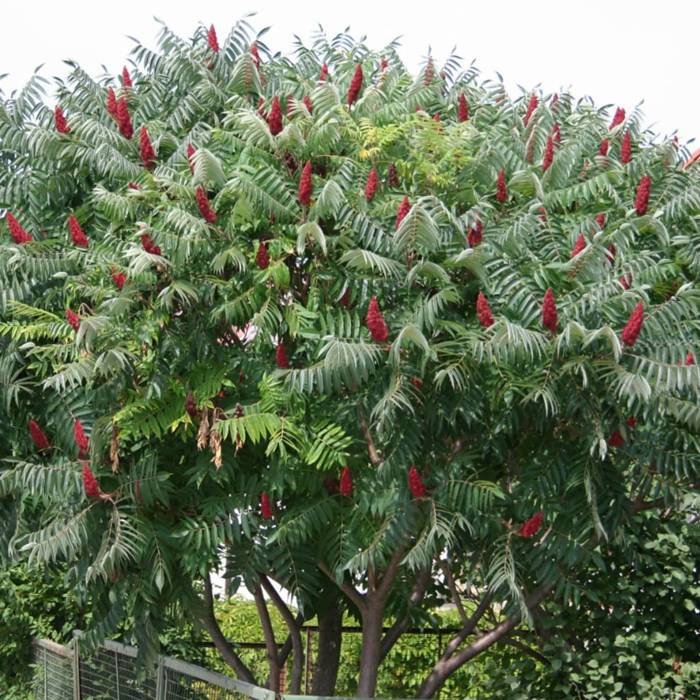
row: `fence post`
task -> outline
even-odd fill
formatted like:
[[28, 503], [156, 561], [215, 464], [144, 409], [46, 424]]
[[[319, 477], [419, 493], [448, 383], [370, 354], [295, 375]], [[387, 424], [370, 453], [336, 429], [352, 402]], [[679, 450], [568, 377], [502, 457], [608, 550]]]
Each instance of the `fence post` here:
[[73, 635], [72, 654], [73, 696], [73, 700], [81, 700], [80, 677], [80, 660], [79, 641], [80, 631], [74, 630]]
[[166, 691], [165, 674], [164, 657], [160, 654], [158, 657], [155, 700], [166, 700]]

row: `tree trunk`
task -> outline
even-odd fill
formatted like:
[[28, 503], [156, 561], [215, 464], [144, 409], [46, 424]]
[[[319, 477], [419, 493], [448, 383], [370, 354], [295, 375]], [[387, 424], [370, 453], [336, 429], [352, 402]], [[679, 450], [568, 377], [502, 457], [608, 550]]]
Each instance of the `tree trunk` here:
[[279, 684], [280, 670], [278, 660], [278, 650], [271, 621], [261, 586], [257, 585], [253, 591], [256, 605], [264, 636], [266, 648], [269, 669], [268, 688], [276, 693], [279, 692]]
[[342, 622], [343, 610], [337, 595], [327, 609], [318, 615], [318, 652], [313, 672], [312, 695], [321, 696], [330, 696], [334, 695], [339, 665], [342, 640]]
[[357, 696], [361, 698], [370, 698], [375, 695], [379, 664], [381, 660], [381, 640], [383, 628], [383, 615], [384, 609], [383, 602], [376, 604], [377, 600], [372, 602], [363, 614], [362, 635], [362, 647], [360, 663], [360, 672], [358, 684]]

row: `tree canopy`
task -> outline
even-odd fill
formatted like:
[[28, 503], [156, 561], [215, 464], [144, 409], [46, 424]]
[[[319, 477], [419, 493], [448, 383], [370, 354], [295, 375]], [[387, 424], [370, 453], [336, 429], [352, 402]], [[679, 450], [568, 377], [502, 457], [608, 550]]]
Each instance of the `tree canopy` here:
[[[364, 632], [357, 695], [372, 696], [380, 663], [409, 624], [430, 624], [432, 607], [450, 601], [461, 614], [461, 627], [426, 674], [418, 696], [432, 697], [455, 670], [526, 623], [546, 597], [576, 602], [587, 586], [578, 573], [593, 566], [607, 572], [606, 544], [635, 539], [642, 511], [692, 510], [700, 465], [700, 370], [694, 360], [700, 344], [700, 182], [683, 146], [642, 129], [640, 113], [537, 90], [514, 97], [453, 55], [439, 68], [430, 56], [416, 77], [402, 65], [395, 42], [375, 52], [345, 33], [298, 44], [292, 57], [273, 54], [245, 20], [220, 42], [213, 26], [184, 41], [162, 26], [156, 51], [137, 43], [120, 78], [92, 78], [76, 64], [47, 107], [41, 75], [0, 104], [0, 205], [6, 209], [0, 252], [0, 494], [7, 524], [0, 533], [6, 558], [25, 557], [33, 566], [69, 565], [73, 584], [94, 605], [92, 640], [103, 638], [130, 615], [143, 653], [154, 652], [166, 611], [174, 607], [200, 622], [239, 676], [276, 687], [279, 667], [292, 658], [291, 686], [298, 688], [304, 656], [298, 625], [313, 616], [333, 639], [345, 608], [359, 619]], [[269, 679], [255, 678], [219, 628], [212, 610], [211, 574], [224, 559], [231, 583], [251, 590], [269, 645]], [[266, 605], [280, 609], [290, 634], [278, 649]], [[333, 693], [334, 647], [321, 645], [329, 656], [315, 691]], [[278, 593], [279, 586], [295, 596], [297, 615]]]

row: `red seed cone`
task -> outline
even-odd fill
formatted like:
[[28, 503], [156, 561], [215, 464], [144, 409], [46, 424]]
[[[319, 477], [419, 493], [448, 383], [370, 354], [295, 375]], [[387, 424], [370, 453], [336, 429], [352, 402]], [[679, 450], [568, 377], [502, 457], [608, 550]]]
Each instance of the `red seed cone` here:
[[487, 328], [494, 324], [494, 320], [490, 306], [486, 297], [482, 292], [479, 292], [476, 303], [476, 310], [478, 319], [483, 328]]
[[106, 103], [106, 108], [109, 114], [116, 120], [118, 119], [118, 108], [116, 95], [113, 88], [109, 87], [108, 89]]
[[553, 140], [557, 145], [561, 143], [561, 139], [560, 126], [558, 122], [555, 122], [553, 127], [552, 130], [552, 136]]
[[28, 427], [31, 438], [37, 450], [42, 451], [50, 448], [50, 444], [48, 438], [34, 419], [30, 419], [28, 422]]
[[79, 419], [76, 419], [74, 425], [74, 438], [76, 446], [78, 447], [80, 456], [83, 457], [87, 453], [89, 446], [89, 440], [84, 431], [82, 424]]
[[281, 369], [288, 369], [290, 366], [286, 351], [284, 344], [281, 342], [277, 345], [275, 354], [276, 362], [276, 366]]
[[526, 113], [523, 119], [524, 126], [527, 127], [532, 115], [538, 106], [538, 99], [535, 93], [532, 93], [529, 100], [527, 108]]
[[82, 477], [85, 495], [90, 498], [100, 498], [101, 494], [98, 482], [86, 461], [83, 465]]
[[409, 212], [411, 208], [410, 202], [408, 197], [405, 195], [399, 206], [397, 212], [395, 227], [398, 230], [402, 222]]
[[429, 57], [425, 70], [424, 75], [423, 82], [424, 86], [429, 86], [433, 80], [435, 75], [435, 69], [432, 57]]
[[122, 83], [125, 88], [132, 88], [132, 82], [130, 74], [126, 66], [124, 66], [122, 72]]
[[62, 134], [68, 134], [71, 130], [69, 126], [62, 110], [60, 106], [56, 106], [54, 112], [54, 116], [55, 126], [57, 131]]
[[545, 293], [543, 301], [542, 312], [542, 325], [551, 332], [556, 333], [558, 318], [558, 314], [552, 288], [548, 288]]
[[349, 288], [346, 288], [341, 297], [339, 301], [339, 302], [344, 308], [348, 308], [350, 303], [350, 292]]
[[201, 216], [209, 223], [215, 223], [217, 219], [217, 216], [215, 212], [211, 207], [207, 194], [203, 187], [200, 184], [195, 191], [195, 197]]
[[545, 173], [549, 168], [552, 165], [554, 152], [554, 139], [550, 136], [547, 140], [544, 153], [542, 165], [542, 172]]
[[266, 269], [269, 265], [270, 260], [266, 243], [262, 241], [259, 246], [256, 255], [256, 263], [260, 269]]
[[23, 228], [12, 214], [8, 210], [6, 216], [9, 232], [14, 242], [20, 245], [30, 242], [33, 240], [32, 236]]
[[609, 128], [611, 130], [623, 122], [625, 121], [626, 115], [624, 108], [618, 107], [614, 115]]
[[349, 467], [345, 466], [342, 471], [340, 481], [339, 488], [339, 492], [341, 496], [346, 497], [350, 497], [353, 492], [353, 485], [351, 473]]
[[599, 148], [598, 154], [602, 156], [607, 156], [609, 149], [609, 140], [606, 138], [601, 141]]
[[72, 241], [77, 246], [87, 248], [89, 244], [89, 240], [79, 223], [75, 215], [71, 214], [68, 220], [68, 225]]
[[627, 424], [629, 428], [633, 429], [636, 428], [637, 423], [637, 419], [634, 417], [628, 417], [626, 420], [626, 424]]
[[629, 163], [631, 161], [632, 157], [631, 134], [630, 134], [629, 130], [625, 132], [621, 146], [620, 158], [622, 163], [625, 164]]
[[369, 174], [366, 182], [365, 191], [365, 197], [367, 202], [370, 202], [374, 197], [378, 188], [379, 182], [378, 174], [376, 168], [372, 168]]
[[635, 203], [635, 207], [637, 215], [642, 216], [647, 212], [650, 194], [651, 183], [651, 179], [649, 175], [644, 175], [641, 179], [636, 192]]
[[348, 106], [351, 106], [357, 99], [361, 91], [363, 80], [363, 72], [361, 64], [357, 64], [355, 71], [348, 90], [347, 99]]
[[117, 120], [120, 133], [127, 139], [131, 139], [133, 135], [133, 127], [129, 113], [126, 99], [123, 95], [118, 101], [117, 106]]
[[145, 168], [148, 169], [152, 168], [156, 161], [156, 154], [154, 150], [146, 127], [142, 126], [140, 130], [140, 156]]
[[309, 206], [310, 204], [313, 190], [312, 169], [311, 161], [307, 161], [304, 166], [300, 179], [299, 185], [298, 198], [299, 203], [303, 206]]
[[133, 182], [129, 182], [127, 185], [128, 188], [134, 190], [141, 190], [141, 186], [137, 183]]
[[269, 496], [267, 492], [262, 492], [260, 496], [260, 509], [261, 515], [264, 520], [270, 520], [273, 516], [271, 504]]
[[76, 333], [79, 329], [80, 325], [80, 319], [78, 315], [70, 309], [66, 309], [66, 319], [69, 324]]
[[159, 246], [158, 247], [148, 233], [143, 233], [140, 237], [143, 249], [150, 254], [159, 255], [161, 254], [161, 250]]
[[606, 223], [606, 213], [602, 212], [604, 213], [599, 213], [595, 218], [595, 220], [601, 230], [604, 228]]
[[644, 317], [644, 310], [642, 302], [638, 302], [628, 320], [621, 334], [621, 341], [626, 345], [631, 347], [634, 346], [642, 329]]
[[477, 246], [481, 242], [483, 238], [483, 225], [481, 221], [477, 220], [474, 226], [470, 229], [468, 233], [467, 238], [469, 244], [472, 248]]
[[381, 312], [376, 296], [373, 296], [369, 303], [366, 319], [366, 324], [372, 338], [376, 343], [383, 343], [387, 341], [389, 333], [388, 327]]
[[212, 24], [209, 29], [207, 33], [207, 40], [209, 48], [215, 53], [219, 53], [220, 49], [216, 32], [214, 25]]
[[397, 168], [392, 162], [388, 167], [387, 177], [387, 181], [390, 187], [394, 188], [398, 188], [400, 184]]
[[283, 128], [281, 107], [280, 104], [280, 100], [278, 96], [274, 96], [271, 101], [270, 109], [267, 120], [270, 131], [272, 135], [277, 135], [281, 132]]
[[327, 78], [329, 74], [329, 70], [327, 64], [323, 63], [320, 70], [319, 79], [320, 82], [324, 82]]
[[383, 72], [387, 70], [389, 66], [389, 62], [387, 58], [386, 57], [382, 57], [380, 61], [380, 70]]
[[525, 538], [529, 538], [535, 535], [540, 530], [542, 523], [544, 514], [543, 511], [539, 511], [526, 521], [520, 528], [518, 532], [519, 535]]
[[250, 52], [254, 62], [255, 62], [256, 67], [260, 67], [261, 58], [257, 47], [256, 42], [252, 42], [250, 49]]
[[458, 122], [464, 122], [468, 121], [469, 117], [469, 106], [464, 93], [460, 93], [458, 101]]
[[621, 285], [624, 290], [628, 290], [630, 288], [631, 278], [631, 274], [627, 274], [622, 276], [619, 280], [620, 285]]
[[116, 272], [112, 272], [111, 276], [112, 280], [119, 290], [122, 290], [125, 284], [126, 280], [126, 276], [124, 273]]
[[414, 498], [421, 498], [425, 496], [426, 492], [426, 488], [416, 467], [412, 465], [408, 472], [408, 483], [410, 491]]
[[187, 157], [190, 170], [193, 175], [194, 173], [194, 163], [193, 158], [196, 152], [196, 150], [190, 142], [187, 147]]
[[613, 448], [617, 448], [622, 446], [625, 442], [623, 437], [619, 430], [614, 430], [611, 434], [607, 441], [608, 446]]
[[613, 264], [616, 256], [616, 246], [612, 243], [608, 245], [607, 250], [608, 251], [607, 255], [609, 259], [611, 264]]
[[686, 356], [685, 361], [685, 365], [687, 366], [691, 366], [696, 364], [695, 359], [695, 357], [693, 353], [689, 351]]
[[305, 95], [302, 99], [303, 104], [305, 105], [310, 115], [313, 113], [313, 104], [311, 99], [309, 96]]
[[507, 190], [505, 177], [505, 173], [503, 169], [498, 172], [497, 185], [496, 198], [498, 202], [503, 203], [508, 199], [508, 194]]
[[577, 238], [574, 246], [571, 251], [571, 257], [572, 259], [582, 252], [586, 246], [586, 241], [584, 236], [581, 232]]

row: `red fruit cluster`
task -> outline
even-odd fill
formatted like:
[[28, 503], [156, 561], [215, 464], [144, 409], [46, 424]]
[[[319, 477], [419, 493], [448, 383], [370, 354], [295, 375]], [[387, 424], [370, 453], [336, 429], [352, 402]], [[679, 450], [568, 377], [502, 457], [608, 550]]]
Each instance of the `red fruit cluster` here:
[[518, 532], [520, 536], [527, 538], [534, 536], [540, 529], [542, 524], [544, 514], [542, 510], [536, 513], [524, 523], [523, 523]]
[[542, 165], [542, 172], [544, 173], [548, 170], [551, 165], [553, 161], [554, 151], [554, 141], [551, 135], [547, 140], [544, 153]]
[[618, 107], [614, 115], [610, 125], [609, 130], [614, 128], [623, 122], [624, 122], [626, 115], [624, 108]]
[[79, 450], [80, 457], [84, 457], [87, 453], [89, 446], [89, 440], [84, 431], [81, 421], [76, 418], [74, 425], [74, 437], [75, 443]]
[[357, 64], [355, 71], [348, 90], [347, 99], [348, 106], [351, 106], [357, 99], [361, 91], [363, 80], [363, 72], [361, 64]]
[[391, 163], [388, 167], [387, 177], [387, 181], [390, 187], [396, 188], [399, 187], [400, 183], [397, 169], [394, 163]]
[[126, 276], [124, 273], [116, 272], [112, 272], [111, 276], [112, 280], [119, 290], [122, 290], [125, 284], [126, 280]]
[[558, 122], [555, 122], [553, 127], [552, 130], [552, 137], [554, 141], [557, 145], [561, 143], [561, 139], [560, 126]]
[[195, 196], [198, 208], [203, 218], [209, 223], [215, 223], [217, 219], [217, 216], [215, 212], [211, 207], [207, 194], [203, 187], [200, 184], [195, 191]]
[[430, 57], [426, 65], [423, 82], [424, 86], [429, 86], [433, 80], [435, 75], [435, 69], [432, 57]]
[[474, 226], [470, 229], [468, 233], [467, 238], [469, 244], [472, 248], [477, 246], [481, 242], [483, 238], [483, 225], [481, 221], [477, 220]]
[[109, 86], [108, 90], [106, 102], [106, 108], [109, 114], [116, 120], [118, 119], [118, 110], [117, 99], [113, 88]]
[[302, 99], [302, 101], [305, 106], [310, 114], [314, 113], [313, 112], [313, 104], [311, 99], [309, 96], [305, 95]]
[[649, 175], [644, 175], [641, 179], [636, 192], [635, 203], [635, 207], [637, 215], [642, 216], [647, 212], [650, 194], [651, 183], [651, 179]]
[[132, 81], [128, 69], [124, 65], [122, 73], [122, 83], [125, 88], [132, 88]]
[[256, 263], [260, 269], [266, 269], [269, 265], [270, 260], [268, 251], [267, 246], [265, 242], [261, 242], [258, 248], [256, 255]]
[[628, 417], [626, 420], [626, 424], [632, 429], [636, 428], [637, 423], [637, 419], [634, 417]]
[[49, 449], [50, 445], [48, 438], [34, 419], [30, 419], [28, 422], [28, 428], [30, 432], [31, 438], [37, 450], [41, 451], [44, 450]]
[[630, 287], [631, 279], [631, 275], [627, 274], [622, 276], [619, 280], [620, 285], [621, 285], [624, 290], [628, 290]]
[[298, 195], [298, 201], [303, 206], [309, 206], [310, 204], [313, 190], [312, 167], [311, 161], [307, 161], [304, 166], [300, 179]]
[[387, 341], [389, 333], [388, 327], [381, 312], [376, 296], [373, 296], [369, 303], [366, 319], [366, 324], [372, 338], [375, 342], [382, 343]]
[[503, 169], [498, 171], [497, 185], [496, 198], [498, 202], [503, 203], [508, 199], [508, 194], [507, 190], [505, 177], [505, 173]]
[[426, 492], [426, 488], [416, 467], [413, 464], [408, 471], [408, 483], [411, 493], [414, 498], [421, 498], [425, 496]]
[[423, 380], [418, 377], [411, 377], [410, 382], [415, 388], [419, 390], [422, 389], [423, 385]]
[[367, 202], [370, 202], [374, 197], [378, 188], [379, 181], [378, 174], [376, 168], [372, 168], [368, 176], [365, 187], [365, 197]]
[[140, 130], [140, 156], [145, 168], [150, 169], [155, 164], [156, 158], [156, 154], [154, 150], [146, 127], [142, 126]]
[[276, 362], [276, 366], [281, 369], [287, 369], [290, 367], [289, 360], [287, 356], [286, 351], [284, 344], [281, 341], [277, 346], [275, 356]]
[[625, 164], [630, 163], [632, 156], [631, 135], [628, 129], [625, 133], [621, 146], [620, 158], [622, 163]]
[[131, 139], [133, 135], [133, 127], [129, 113], [126, 98], [122, 95], [117, 104], [117, 122], [120, 133], [127, 139]]
[[9, 232], [14, 242], [20, 245], [31, 242], [33, 238], [21, 225], [12, 214], [8, 211], [6, 216]]
[[693, 353], [689, 351], [686, 356], [685, 360], [685, 364], [686, 366], [690, 366], [695, 365], [695, 357]]
[[75, 216], [71, 214], [68, 220], [68, 225], [72, 241], [76, 246], [87, 248], [89, 244], [89, 240]]
[[399, 206], [397, 212], [395, 227], [397, 231], [401, 224], [404, 219], [408, 214], [411, 208], [410, 202], [408, 196], [404, 196], [404, 197]]
[[490, 306], [486, 297], [483, 292], [479, 292], [476, 303], [476, 310], [478, 319], [482, 327], [487, 328], [494, 324], [494, 318]]
[[327, 64], [323, 62], [320, 72], [319, 76], [319, 80], [320, 82], [324, 82], [327, 78], [329, 74], [329, 70]]
[[586, 241], [584, 236], [581, 232], [577, 238], [574, 246], [571, 251], [571, 257], [572, 259], [584, 250], [586, 246]]
[[196, 151], [191, 143], [187, 147], [187, 157], [190, 170], [193, 175], [194, 173], [194, 163], [193, 158], [196, 152]]
[[349, 288], [346, 288], [341, 297], [339, 301], [340, 304], [345, 308], [349, 307], [350, 301], [350, 293]]
[[628, 320], [621, 334], [621, 339], [624, 344], [631, 347], [635, 345], [642, 328], [644, 317], [644, 310], [642, 302], [638, 302]]
[[601, 141], [599, 148], [598, 154], [602, 156], [607, 156], [609, 149], [609, 140], [606, 138]]
[[469, 106], [464, 93], [460, 93], [458, 101], [458, 122], [464, 122], [468, 121], [469, 117]]
[[137, 183], [133, 182], [129, 182], [127, 185], [128, 188], [134, 190], [141, 190], [141, 186]]
[[389, 61], [386, 57], [382, 57], [380, 61], [380, 69], [382, 72], [386, 71], [389, 65]]
[[535, 93], [533, 93], [530, 97], [525, 115], [523, 119], [524, 125], [526, 128], [528, 124], [532, 115], [538, 106], [538, 99]]
[[611, 434], [607, 441], [608, 446], [614, 448], [618, 448], [622, 446], [625, 442], [623, 437], [619, 430], [614, 430]]
[[90, 468], [88, 463], [84, 462], [82, 476], [85, 495], [90, 498], [98, 498], [102, 495], [96, 478]]
[[270, 500], [269, 496], [267, 492], [262, 492], [260, 496], [260, 509], [263, 520], [270, 520], [273, 514]]
[[161, 254], [161, 249], [155, 243], [148, 233], [143, 233], [140, 237], [143, 249], [150, 254], [159, 255]]
[[353, 492], [353, 485], [351, 473], [349, 467], [345, 466], [342, 471], [339, 486], [339, 492], [341, 496], [346, 497], [350, 497]]
[[79, 329], [80, 325], [80, 319], [78, 315], [70, 309], [66, 309], [66, 319], [69, 324], [76, 333]]
[[278, 96], [274, 96], [271, 101], [270, 109], [267, 120], [270, 131], [272, 135], [278, 135], [283, 129], [281, 108], [280, 104], [280, 100]]
[[602, 212], [604, 213], [599, 213], [595, 218], [595, 220], [601, 230], [604, 228], [606, 223], [606, 213]]
[[212, 24], [209, 29], [207, 33], [207, 40], [209, 47], [214, 53], [219, 53], [220, 49], [216, 32], [214, 25]]
[[548, 288], [545, 293], [543, 301], [542, 312], [542, 325], [551, 332], [555, 333], [557, 328], [558, 318], [558, 314], [552, 288]]
[[256, 67], [259, 67], [261, 60], [257, 46], [255, 42], [253, 42], [250, 48], [250, 52]]
[[59, 133], [64, 134], [68, 134], [71, 130], [69, 126], [62, 110], [60, 106], [56, 106], [54, 112], [54, 118], [56, 129]]

